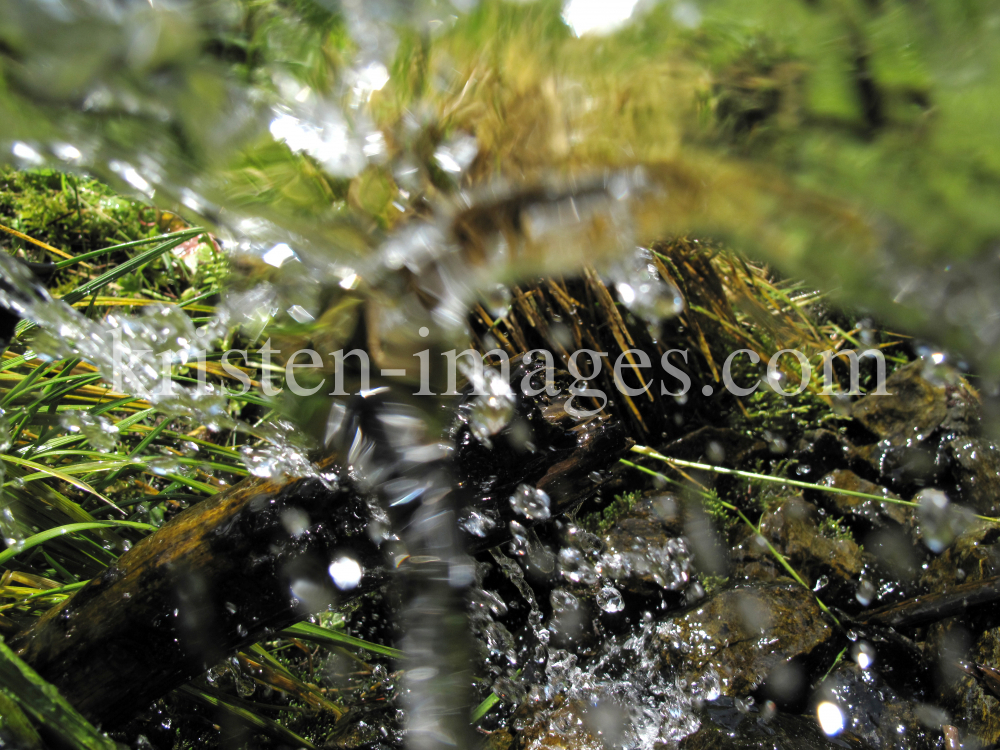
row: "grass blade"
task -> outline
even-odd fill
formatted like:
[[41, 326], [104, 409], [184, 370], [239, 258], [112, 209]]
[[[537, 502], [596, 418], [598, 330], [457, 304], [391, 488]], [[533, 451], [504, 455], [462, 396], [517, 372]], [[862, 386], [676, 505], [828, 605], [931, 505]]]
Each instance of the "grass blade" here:
[[55, 264], [56, 269], [62, 269], [83, 261], [109, 253], [149, 244], [158, 241], [167, 241], [181, 237], [189, 239], [205, 231], [201, 228], [195, 228], [183, 230], [178, 232], [150, 237], [114, 245], [65, 259]]
[[390, 647], [372, 643], [343, 633], [303, 622], [294, 625], [280, 632], [280, 636], [288, 638], [297, 638], [318, 643], [325, 645], [350, 646], [386, 656], [395, 659], [401, 660], [405, 658], [405, 654], [400, 650]]
[[0, 552], [0, 565], [3, 565], [19, 553], [70, 533], [116, 526], [133, 528], [151, 532], [157, 530], [155, 526], [144, 523], [112, 520], [69, 524], [46, 530], [32, 536]]
[[39, 472], [68, 483], [84, 491], [94, 495], [104, 503], [124, 514], [126, 513], [109, 499], [82, 480], [38, 463], [6, 454], [8, 455], [0, 455], [0, 459], [23, 467], [32, 469]]
[[44, 746], [40, 737], [28, 718], [15, 701], [6, 691], [0, 689], [0, 728], [13, 736], [17, 742], [17, 747], [23, 747], [29, 750], [42, 750]]
[[274, 721], [265, 718], [248, 710], [228, 702], [219, 694], [214, 691], [210, 693], [190, 686], [182, 686], [178, 691], [191, 699], [223, 710], [241, 721], [291, 747], [307, 748], [309, 750], [315, 750], [315, 745]]
[[[481, 720], [491, 709], [503, 700], [496, 692], [492, 692], [489, 696], [480, 703], [473, 711], [470, 717], [470, 722], [474, 724]], [[514, 679], [519, 677], [522, 670], [518, 669], [513, 675]]]
[[[136, 270], [191, 238], [192, 234], [185, 232], [171, 235], [172, 239], [166, 241], [141, 253], [92, 280], [84, 283], [75, 289], [62, 296], [61, 300], [71, 305], [93, 294], [106, 285]], [[37, 326], [31, 321], [21, 320], [16, 329], [16, 334], [20, 336]], [[203, 232], [203, 228], [198, 231]]]
[[16, 655], [0, 638], [0, 688], [15, 701], [23, 712], [61, 738], [66, 746], [88, 750], [116, 750], [116, 744], [109, 738], [102, 735], [74, 709], [64, 697]]

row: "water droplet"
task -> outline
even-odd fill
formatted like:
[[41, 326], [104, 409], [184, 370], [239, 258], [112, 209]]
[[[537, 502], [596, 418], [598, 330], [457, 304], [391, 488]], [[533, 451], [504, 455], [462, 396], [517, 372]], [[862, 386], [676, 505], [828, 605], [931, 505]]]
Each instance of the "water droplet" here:
[[845, 718], [843, 712], [837, 704], [829, 701], [822, 701], [817, 706], [816, 710], [818, 723], [823, 732], [828, 736], [834, 736], [843, 731], [845, 724]]
[[487, 287], [483, 294], [483, 298], [486, 310], [494, 320], [503, 318], [509, 313], [512, 296], [508, 287], [503, 284], [495, 284]]
[[239, 696], [245, 698], [252, 696], [255, 691], [256, 684], [252, 678], [245, 675], [237, 668], [233, 670], [235, 687]]
[[709, 462], [715, 464], [721, 464], [725, 458], [725, 451], [722, 445], [716, 441], [710, 441], [707, 447], [706, 456]]
[[473, 511], [465, 518], [460, 521], [460, 525], [464, 530], [473, 535], [482, 538], [486, 536], [488, 532], [496, 527], [496, 522], [486, 514]]
[[183, 468], [181, 462], [175, 457], [166, 456], [151, 459], [146, 462], [148, 470], [160, 476], [165, 476], [178, 473]]
[[474, 136], [462, 134], [440, 145], [434, 152], [434, 159], [440, 169], [456, 177], [460, 176], [472, 163], [478, 153], [478, 143]]
[[624, 602], [621, 594], [616, 588], [609, 586], [605, 586], [597, 595], [597, 604], [604, 612], [613, 613], [621, 612], [624, 608]]
[[64, 412], [60, 420], [61, 425], [70, 432], [83, 435], [92, 446], [102, 453], [107, 453], [115, 450], [119, 434], [118, 428], [107, 418], [102, 415], [95, 416], [86, 411], [78, 410]]
[[874, 664], [876, 653], [875, 649], [871, 644], [866, 641], [858, 641], [852, 648], [851, 653], [853, 659], [862, 670], [867, 670]]
[[920, 523], [922, 541], [934, 554], [940, 554], [966, 529], [973, 520], [971, 512], [960, 506], [953, 504], [945, 493], [936, 489], [924, 489], [914, 498], [918, 504], [918, 516]]
[[497, 434], [507, 426], [514, 417], [516, 404], [515, 395], [509, 383], [493, 368], [485, 368], [481, 382], [472, 381], [479, 394], [473, 399], [469, 414], [470, 429], [474, 437], [486, 446], [491, 447], [490, 437]]
[[550, 594], [550, 603], [554, 612], [558, 613], [569, 611], [575, 611], [580, 609], [580, 603], [576, 596], [564, 589], [554, 589]]
[[564, 547], [560, 551], [558, 556], [560, 571], [566, 579], [574, 583], [580, 583], [591, 585], [597, 582], [598, 576], [595, 566], [589, 562], [581, 551], [570, 547]]
[[861, 605], [867, 607], [873, 600], [876, 594], [875, 586], [868, 579], [862, 579], [858, 584], [856, 592], [856, 599]]
[[511, 506], [517, 513], [534, 520], [545, 520], [551, 517], [550, 500], [548, 495], [543, 491], [521, 483], [509, 500]]
[[349, 557], [344, 556], [335, 560], [329, 565], [328, 570], [330, 576], [336, 586], [342, 590], [350, 590], [358, 587], [362, 579], [363, 574], [363, 570], [360, 564], [355, 560]]
[[662, 279], [653, 262], [652, 254], [644, 248], [639, 248], [632, 258], [613, 268], [610, 273], [619, 299], [626, 308], [638, 317], [650, 323], [658, 323], [663, 320], [675, 317], [684, 310], [684, 298], [673, 284]]
[[25, 538], [24, 534], [16, 520], [9, 506], [0, 507], [0, 535], [2, 535], [4, 544], [8, 547], [19, 547]]
[[522, 524], [515, 520], [511, 520], [509, 524], [511, 534], [510, 553], [519, 556], [527, 555], [528, 543], [527, 530]]
[[282, 525], [286, 532], [294, 538], [299, 538], [308, 528], [310, 521], [309, 515], [304, 510], [297, 508], [289, 508], [282, 511], [280, 518]]

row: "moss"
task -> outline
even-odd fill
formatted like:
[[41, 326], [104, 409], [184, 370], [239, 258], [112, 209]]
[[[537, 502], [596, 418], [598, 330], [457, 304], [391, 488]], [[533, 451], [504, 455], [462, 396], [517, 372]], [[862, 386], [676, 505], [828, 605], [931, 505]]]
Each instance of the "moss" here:
[[730, 577], [711, 574], [707, 574], [699, 577], [699, 581], [704, 589], [706, 596], [709, 596], [725, 588], [729, 584]]
[[704, 508], [708, 516], [715, 522], [716, 526], [727, 533], [734, 528], [739, 523], [739, 519], [728, 509], [724, 506], [723, 502], [714, 489], [709, 489], [705, 494], [703, 500]]
[[852, 532], [844, 523], [842, 518], [828, 515], [821, 520], [818, 526], [819, 533], [824, 537], [836, 541], [855, 541]]
[[[71, 254], [79, 254], [120, 242], [130, 241], [160, 233], [162, 219], [169, 222], [169, 217], [146, 204], [117, 195], [103, 183], [81, 176], [65, 174], [48, 169], [17, 171], [9, 167], [0, 167], [0, 223]], [[40, 248], [7, 234], [1, 234], [0, 244], [16, 251], [23, 250], [28, 259], [40, 261], [54, 260]]]
[[642, 496], [641, 491], [632, 491], [620, 495], [616, 495], [611, 503], [599, 511], [588, 514], [580, 520], [581, 526], [588, 531], [600, 535], [606, 534], [615, 524], [620, 517], [632, 509]]

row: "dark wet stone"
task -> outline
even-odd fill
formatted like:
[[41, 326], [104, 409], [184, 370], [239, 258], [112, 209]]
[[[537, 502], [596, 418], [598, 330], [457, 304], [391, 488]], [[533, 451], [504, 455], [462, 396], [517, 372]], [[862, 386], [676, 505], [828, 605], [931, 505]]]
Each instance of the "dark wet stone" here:
[[894, 446], [905, 445], [912, 441], [920, 442], [930, 436], [949, 416], [948, 397], [945, 387], [935, 385], [922, 377], [923, 365], [918, 361], [899, 369], [886, 380], [885, 387], [889, 395], [869, 395], [860, 399], [852, 405], [851, 416], [880, 439], [887, 440]]
[[684, 532], [679, 518], [680, 504], [672, 495], [662, 495], [641, 499], [634, 507], [617, 519], [614, 526], [602, 539], [605, 559], [613, 558], [623, 564], [616, 569], [608, 572], [620, 590], [644, 596], [656, 594], [664, 589], [679, 590], [686, 587], [692, 562], [687, 543], [682, 537]]
[[492, 732], [487, 739], [484, 746], [484, 750], [509, 750], [513, 745], [514, 739], [509, 730], [505, 728]]
[[382, 736], [377, 725], [370, 724], [364, 721], [358, 721], [342, 736], [337, 739], [335, 747], [345, 750], [366, 750], [373, 747], [373, 743], [377, 742]]
[[[764, 514], [760, 522], [760, 532], [786, 559], [789, 563], [810, 586], [820, 585], [820, 595], [829, 602], [852, 601], [858, 578], [873, 560], [850, 538], [830, 538], [822, 534], [819, 525], [821, 518], [815, 505], [793, 496]], [[735, 577], [747, 580], [767, 580], [787, 576], [787, 572], [750, 529], [738, 531], [739, 536], [731, 554]]]
[[[953, 707], [957, 716], [965, 717], [967, 731], [977, 737], [984, 746], [991, 747], [1000, 742], [1000, 700], [980, 679], [976, 679], [972, 674], [959, 673], [956, 680], [950, 685], [946, 696], [954, 699]], [[991, 628], [981, 634], [968, 654], [969, 660], [996, 669], [1000, 668], [1000, 628]]]
[[935, 750], [942, 745], [940, 727], [925, 727], [918, 716], [918, 705], [901, 697], [881, 679], [876, 669], [863, 670], [852, 661], [839, 666], [827, 679], [818, 691], [817, 699], [835, 702], [844, 714], [844, 732], [857, 737], [867, 745], [878, 750]]
[[[513, 743], [505, 747], [523, 749], [552, 748], [556, 750], [605, 750], [605, 744], [592, 734], [586, 716], [586, 707], [577, 701], [570, 701], [561, 696], [550, 703], [532, 707], [523, 707], [516, 712], [513, 718], [514, 727], [518, 728]], [[502, 744], [497, 748], [503, 748]]]
[[765, 722], [756, 707], [745, 713], [733, 708], [731, 699], [721, 699], [706, 705], [702, 712], [702, 726], [698, 731], [681, 741], [678, 750], [826, 750], [834, 748], [869, 748], [855, 736], [847, 735], [829, 738], [822, 733], [813, 717], [778, 713]]
[[994, 524], [977, 520], [970, 528], [956, 538], [954, 542], [941, 554], [932, 558], [920, 579], [921, 586], [929, 593], [945, 592], [953, 586], [1000, 575], [1000, 529]]
[[978, 397], [963, 381], [944, 383], [927, 379], [923, 362], [914, 362], [893, 374], [885, 383], [890, 395], [868, 395], [852, 405], [851, 415], [879, 440], [856, 448], [850, 454], [849, 466], [883, 482], [903, 486], [931, 486], [947, 480], [948, 467], [957, 467], [956, 479], [963, 491], [980, 507], [990, 506], [998, 488], [997, 472], [1000, 468], [1000, 456], [994, 455], [993, 464], [969, 457], [978, 451], [985, 459], [990, 451], [989, 445], [975, 437], [980, 433], [980, 405]]
[[885, 484], [914, 489], [939, 484], [944, 470], [937, 447], [933, 442], [919, 442], [914, 439], [910, 445], [894, 445], [887, 439], [877, 443], [860, 447], [855, 450], [856, 468], [863, 473], [868, 474]]
[[[825, 493], [813, 493], [811, 498], [824, 505], [833, 513], [853, 522], [860, 521], [869, 527], [880, 528], [890, 525], [903, 526], [911, 526], [913, 522], [913, 509], [907, 506], [882, 502], [867, 498], [823, 492]], [[821, 479], [819, 483], [832, 488], [875, 495], [898, 500], [898, 496], [887, 489], [860, 477], [852, 471], [839, 469], [831, 472]]]
[[799, 476], [805, 481], [813, 481], [834, 469], [847, 467], [854, 461], [856, 448], [844, 435], [826, 429], [818, 429], [805, 432], [796, 447], [793, 454], [798, 463], [797, 470]]
[[718, 674], [721, 694], [731, 696], [746, 696], [762, 683], [774, 668], [793, 658], [806, 656], [831, 639], [833, 630], [823, 617], [813, 595], [796, 583], [781, 581], [754, 586], [745, 586], [724, 590], [710, 597], [696, 608], [660, 624], [654, 638], [659, 642], [663, 663], [690, 681], [700, 680], [712, 669]]
[[767, 443], [732, 429], [712, 426], [704, 426], [684, 435], [661, 447], [662, 451], [671, 456], [685, 459], [737, 465], [745, 461], [747, 455], [766, 451], [768, 447]]
[[954, 500], [967, 505], [978, 513], [993, 516], [1000, 515], [1000, 448], [994, 443], [973, 437], [954, 437], [942, 445], [942, 453], [950, 465], [950, 473], [956, 489]]

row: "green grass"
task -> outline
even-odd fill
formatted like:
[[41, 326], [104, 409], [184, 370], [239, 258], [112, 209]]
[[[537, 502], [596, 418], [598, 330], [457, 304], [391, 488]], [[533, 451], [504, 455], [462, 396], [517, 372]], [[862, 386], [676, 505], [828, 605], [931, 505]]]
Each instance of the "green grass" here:
[[[239, 449], [258, 442], [253, 432], [274, 413], [275, 405], [256, 388], [238, 397], [239, 382], [220, 370], [223, 341], [206, 356], [206, 380], [230, 393], [225, 409], [231, 418], [247, 420], [249, 432], [230, 428], [212, 432], [186, 418], [174, 418], [134, 394], [114, 392], [91, 365], [78, 359], [41, 360], [30, 349], [38, 328], [23, 320], [12, 344], [0, 353], [0, 471], [0, 530], [11, 543], [0, 551], [0, 633], [31, 621], [100, 574], [123, 553], [189, 505], [217, 493], [248, 475]], [[0, 170], [0, 223], [28, 239], [6, 232], [0, 233], [1, 250], [33, 260], [58, 260], [49, 291], [98, 321], [109, 312], [136, 312], [146, 305], [166, 302], [178, 305], [197, 326], [212, 316], [228, 263], [202, 229], [185, 226], [176, 216], [121, 198], [96, 181], [46, 171], [20, 172]], [[256, 733], [281, 743], [309, 747], [321, 744], [330, 727], [302, 717], [320, 712], [337, 731], [349, 704], [364, 692], [347, 690], [330, 699], [303, 671], [315, 652], [348, 650], [378, 658], [403, 658], [398, 650], [347, 635], [343, 618], [327, 617], [324, 627], [302, 622], [267, 642], [245, 650], [240, 658], [257, 666], [249, 679], [275, 692], [268, 699], [240, 697], [233, 685], [213, 687], [197, 679], [171, 698], [181, 719], [178, 737], [185, 735], [185, 708], [192, 701], [224, 712]], [[35, 747], [40, 720], [70, 746], [102, 748], [113, 746], [0, 642], [0, 722], [27, 747]], [[177, 366], [173, 374], [177, 383], [194, 382], [195, 370]], [[183, 243], [194, 253], [195, 263], [184, 263], [172, 251]], [[230, 331], [225, 345], [247, 348], [238, 331]], [[368, 657], [353, 657], [370, 672]], [[89, 425], [111, 429], [110, 436]]]

